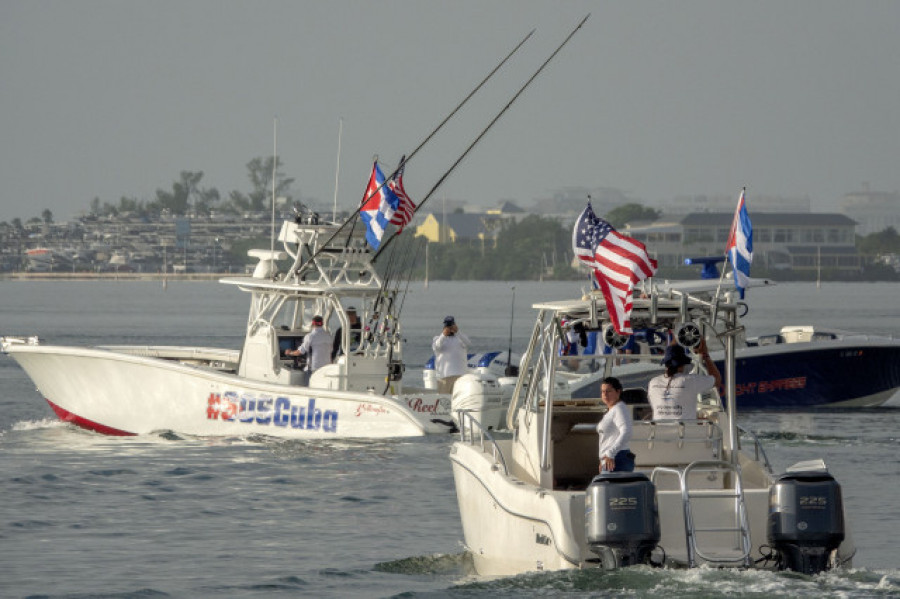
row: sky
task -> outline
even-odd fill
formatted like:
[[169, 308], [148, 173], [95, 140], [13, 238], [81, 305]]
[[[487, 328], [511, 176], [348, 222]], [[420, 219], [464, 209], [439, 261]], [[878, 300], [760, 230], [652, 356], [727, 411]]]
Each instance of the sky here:
[[49, 208], [58, 222], [85, 213], [94, 197], [116, 205], [122, 196], [150, 201], [187, 171], [203, 171], [202, 187], [218, 189], [224, 198], [233, 190], [250, 191], [247, 162], [277, 152], [295, 195], [348, 210], [359, 204], [376, 154], [389, 170], [420, 143], [531, 29], [537, 30], [516, 55], [408, 163], [404, 183], [413, 200], [422, 199], [585, 15], [592, 16], [431, 196], [488, 205], [510, 198], [525, 206], [565, 188], [613, 187], [646, 204], [659, 204], [680, 195], [736, 195], [746, 185], [751, 208], [753, 194], [810, 198], [814, 210], [835, 210], [844, 194], [864, 189], [900, 191], [900, 2], [867, 0], [656, 1], [422, 0], [153, 0], [0, 0], [0, 221], [37, 216]]

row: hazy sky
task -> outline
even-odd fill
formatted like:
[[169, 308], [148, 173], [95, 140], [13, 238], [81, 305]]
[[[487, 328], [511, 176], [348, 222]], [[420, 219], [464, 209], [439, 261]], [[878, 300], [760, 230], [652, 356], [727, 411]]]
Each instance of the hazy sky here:
[[746, 1], [610, 2], [513, 0], [263, 1], [0, 0], [0, 221], [35, 216], [48, 207], [59, 222], [86, 210], [94, 196], [116, 205], [122, 196], [151, 200], [157, 188], [169, 189], [182, 170], [204, 171], [203, 187], [249, 191], [246, 162], [273, 153], [273, 119], [278, 118], [278, 152], [296, 194], [331, 204], [334, 193], [339, 119], [344, 119], [338, 203], [348, 209], [360, 200], [375, 153], [389, 166], [414, 148], [530, 29], [538, 31], [499, 75], [407, 166], [406, 188], [419, 200], [584, 15], [590, 20], [444, 184], [437, 196], [489, 204], [508, 197], [527, 204], [562, 187], [616, 187], [643, 201], [658, 202], [683, 194], [733, 194], [745, 184], [752, 195], [809, 196], [817, 209], [834, 209], [843, 195], [869, 184], [873, 190], [900, 191], [900, 2], [806, 0]]

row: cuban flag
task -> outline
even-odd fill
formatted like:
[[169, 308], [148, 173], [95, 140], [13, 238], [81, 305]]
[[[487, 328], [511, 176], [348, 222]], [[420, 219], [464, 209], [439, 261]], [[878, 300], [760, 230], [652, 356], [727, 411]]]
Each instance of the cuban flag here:
[[745, 201], [745, 189], [743, 189], [740, 196], [726, 247], [726, 253], [732, 265], [734, 282], [741, 299], [744, 299], [745, 291], [749, 281], [753, 252], [752, 227]]
[[634, 284], [653, 275], [657, 269], [657, 261], [650, 258], [644, 245], [637, 240], [619, 233], [605, 220], [595, 215], [589, 203], [576, 222], [573, 234], [573, 249], [581, 261], [593, 267], [595, 280], [604, 297], [610, 319], [619, 334], [633, 334], [630, 321], [630, 316], [633, 305], [632, 300]]
[[360, 216], [366, 224], [366, 238], [369, 244], [374, 250], [378, 250], [386, 228], [393, 218], [400, 202], [398, 197], [390, 187], [385, 184], [385, 178], [376, 161], [373, 165], [372, 173], [360, 209]]

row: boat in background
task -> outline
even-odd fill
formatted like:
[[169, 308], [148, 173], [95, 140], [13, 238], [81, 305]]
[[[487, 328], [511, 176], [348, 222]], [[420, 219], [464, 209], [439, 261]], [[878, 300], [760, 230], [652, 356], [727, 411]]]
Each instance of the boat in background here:
[[[889, 336], [865, 334], [810, 326], [783, 326], [778, 333], [747, 338], [743, 329], [736, 337], [736, 357], [738, 368], [736, 379], [737, 407], [742, 410], [877, 407], [889, 400], [900, 388], [900, 339]], [[616, 356], [615, 373], [631, 386], [646, 386], [649, 379], [663, 371], [656, 354], [662, 354], [668, 331], [653, 327], [635, 331], [637, 351], [630, 355]], [[645, 288], [654, 287], [663, 297], [686, 292], [710, 302], [718, 295], [740, 306], [740, 318], [745, 317], [749, 309], [747, 304], [738, 300], [727, 277], [724, 285], [713, 279], [702, 279], [697, 281], [651, 282]], [[602, 377], [584, 375], [571, 380], [572, 397], [594, 397], [599, 395], [599, 381]], [[713, 336], [707, 336], [711, 356], [721, 371], [725, 367], [723, 343]], [[607, 328], [602, 335], [606, 345], [621, 349], [629, 341]], [[749, 279], [748, 286], [755, 288], [774, 286], [775, 282], [768, 279]]]
[[[569, 371], [571, 357], [558, 352], [565, 338], [564, 323], [581, 323], [587, 331], [602, 331], [609, 320], [604, 298], [596, 291], [576, 300], [534, 304], [538, 314], [507, 412], [508, 431], [489, 431], [471, 412], [459, 411], [460, 437], [452, 446], [450, 456], [466, 546], [480, 575], [513, 575], [532, 571], [619, 567], [645, 563], [657, 566], [767, 568], [813, 574], [849, 564], [855, 550], [847, 528], [840, 487], [821, 460], [802, 461], [775, 475], [756, 437], [737, 426], [736, 338], [743, 331], [737, 316], [742, 307], [726, 297], [704, 298], [686, 292], [652, 290], [648, 297], [635, 298], [631, 318], [632, 327], [679, 331], [677, 342], [695, 348], [704, 329], [724, 343], [726, 410], [715, 389], [697, 398], [699, 420], [645, 421], [640, 416], [648, 407], [644, 389], [625, 389], [622, 396], [636, 416], [629, 448], [635, 455], [636, 471], [599, 473], [597, 425], [607, 408], [598, 398], [568, 398], [556, 375]], [[703, 369], [696, 356], [693, 368]]]
[[[250, 293], [250, 310], [242, 350], [201, 347], [141, 346], [73, 347], [44, 344], [35, 337], [0, 337], [0, 349], [20, 363], [59, 418], [87, 429], [110, 435], [132, 435], [163, 431], [206, 436], [263, 435], [299, 439], [408, 437], [453, 430], [449, 396], [405, 382], [401, 332], [399, 286], [386, 284], [377, 271], [362, 227], [345, 227], [345, 234], [333, 239], [340, 225], [319, 222], [316, 215], [283, 222], [278, 239], [283, 249], [249, 250], [259, 260], [251, 276], [224, 278], [220, 282]], [[309, 375], [301, 363], [286, 352], [299, 347], [315, 315], [323, 316], [328, 330], [340, 333], [346, 353]], [[366, 327], [354, 340], [347, 310], [352, 304]]]
[[[741, 410], [840, 408], [865, 408], [881, 406], [900, 390], [900, 338], [809, 326], [785, 326], [777, 333], [747, 338], [743, 326], [735, 339], [738, 370], [736, 377], [737, 406]], [[574, 398], [599, 397], [601, 379], [614, 374], [630, 387], [646, 387], [649, 380], [663, 371], [659, 361], [670, 336], [680, 334], [660, 327], [636, 328], [631, 338], [616, 334], [610, 325], [601, 330], [589, 331], [584, 353], [567, 357], [556, 377], [557, 385]], [[641, 288], [646, 295], [654, 289], [657, 297], [674, 297], [684, 292], [711, 302], [717, 295], [739, 305], [739, 320], [747, 315], [749, 306], [737, 298], [727, 277], [722, 285], [715, 279], [702, 279], [694, 281], [645, 281]], [[504, 373], [507, 352], [494, 351], [470, 356], [469, 367], [472, 377], [467, 388], [460, 388], [459, 406], [471, 409], [476, 405], [478, 395], [466, 397], [476, 380], [485, 381], [485, 385], [498, 383], [505, 388], [514, 383]], [[725, 367], [723, 343], [713, 336], [707, 336], [710, 353], [720, 370]], [[432, 357], [424, 366], [425, 387], [435, 388]], [[748, 288], [772, 287], [776, 283], [769, 279], [749, 279]], [[576, 323], [563, 320], [562, 327], [569, 332]], [[501, 396], [508, 402], [511, 389]], [[514, 353], [513, 365], [519, 364]]]

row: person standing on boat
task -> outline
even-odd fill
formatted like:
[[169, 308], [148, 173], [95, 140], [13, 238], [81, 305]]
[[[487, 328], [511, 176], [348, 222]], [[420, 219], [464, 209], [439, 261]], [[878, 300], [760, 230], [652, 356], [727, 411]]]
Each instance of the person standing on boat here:
[[654, 420], [695, 420], [697, 416], [697, 399], [699, 394], [721, 385], [721, 375], [716, 365], [710, 358], [705, 340], [701, 340], [697, 350], [701, 357], [708, 374], [684, 374], [685, 367], [692, 362], [682, 346], [674, 342], [667, 347], [662, 362], [666, 372], [651, 379], [648, 385], [648, 400], [652, 408]]
[[324, 322], [322, 316], [317, 315], [312, 318], [312, 327], [310, 332], [305, 336], [301, 345], [297, 350], [285, 352], [287, 355], [302, 356], [306, 356], [306, 368], [311, 374], [323, 366], [331, 363], [331, 351], [333, 343], [332, 337], [323, 327]]
[[[349, 306], [346, 311], [350, 327], [350, 352], [359, 347], [361, 339], [361, 322], [358, 317], [355, 307]], [[335, 334], [331, 354], [332, 362], [338, 355], [342, 353], [343, 335], [343, 328], [339, 327]]]
[[470, 345], [469, 337], [460, 332], [453, 316], [447, 316], [444, 320], [442, 333], [433, 339], [432, 347], [435, 357], [435, 370], [438, 380], [438, 392], [448, 394], [452, 392], [455, 381], [467, 371], [467, 351]]
[[600, 436], [599, 452], [600, 462], [599, 472], [610, 472], [614, 471], [627, 472], [633, 471], [635, 466], [634, 455], [628, 448], [632, 434], [632, 418], [629, 407], [620, 399], [623, 388], [621, 382], [616, 377], [607, 377], [601, 381], [601, 399], [607, 407], [607, 411], [597, 426], [597, 431]]

